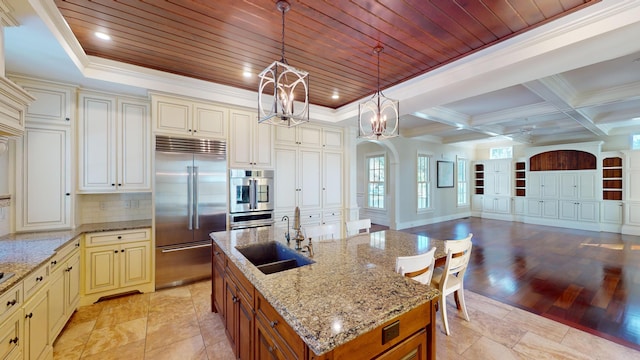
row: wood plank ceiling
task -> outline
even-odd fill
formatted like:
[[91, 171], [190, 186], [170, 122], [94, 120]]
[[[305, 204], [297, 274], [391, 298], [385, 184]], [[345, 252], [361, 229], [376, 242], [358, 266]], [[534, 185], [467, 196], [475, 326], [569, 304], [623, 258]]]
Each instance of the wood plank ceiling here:
[[[310, 72], [310, 103], [335, 108], [371, 95], [377, 88], [377, 59], [371, 51], [379, 42], [385, 49], [380, 58], [381, 88], [385, 88], [402, 82], [594, 3], [600, 0], [355, 0], [348, 1], [291, 0], [291, 9], [285, 16], [285, 57], [291, 66]], [[281, 55], [282, 17], [273, 0], [181, 0], [159, 1], [121, 0], [54, 0], [86, 54], [254, 91], [258, 88], [257, 74]], [[93, 36], [97, 30], [106, 33], [113, 38], [109, 43]], [[246, 69], [255, 75], [248, 79], [242, 76]], [[331, 99], [334, 93], [339, 95], [339, 99]]]

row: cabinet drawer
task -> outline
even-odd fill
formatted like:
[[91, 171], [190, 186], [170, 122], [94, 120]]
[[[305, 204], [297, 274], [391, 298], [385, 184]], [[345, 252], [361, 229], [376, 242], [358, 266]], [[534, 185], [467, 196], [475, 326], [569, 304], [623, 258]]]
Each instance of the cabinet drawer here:
[[30, 296], [34, 294], [48, 281], [49, 273], [49, 269], [48, 265], [44, 265], [46, 266], [42, 266], [30, 274], [23, 280], [24, 292], [24, 297], [25, 301], [28, 300]]
[[283, 345], [298, 359], [304, 359], [306, 348], [305, 344], [299, 336], [284, 320], [268, 302], [264, 298], [260, 293], [257, 293], [256, 302], [256, 313], [259, 320], [268, 325], [267, 330], [273, 334], [275, 340]]
[[78, 237], [70, 243], [57, 250], [53, 257], [51, 258], [50, 263], [50, 273], [53, 273], [65, 260], [74, 250], [80, 247], [80, 241]]
[[325, 223], [334, 222], [341, 222], [342, 220], [342, 211], [340, 210], [329, 210], [323, 212], [323, 220]]
[[300, 221], [302, 225], [319, 225], [321, 222], [321, 213], [317, 212], [307, 212], [305, 213], [301, 213], [300, 217]]
[[23, 300], [23, 282], [20, 282], [0, 296], [0, 324], [9, 316], [14, 312], [12, 311], [18, 309], [22, 306]]
[[150, 229], [144, 229], [125, 231], [117, 231], [93, 233], [85, 235], [85, 246], [89, 247], [117, 243], [150, 240]]
[[212, 253], [214, 261], [219, 264], [221, 268], [224, 268], [225, 260], [225, 256], [223, 252], [219, 246], [214, 242], [213, 241], [212, 248]]

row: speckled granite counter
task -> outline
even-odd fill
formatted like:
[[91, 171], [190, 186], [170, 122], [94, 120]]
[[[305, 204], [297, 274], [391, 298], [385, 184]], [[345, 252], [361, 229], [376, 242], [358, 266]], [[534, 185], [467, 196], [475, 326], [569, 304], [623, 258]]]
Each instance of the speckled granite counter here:
[[0, 295], [12, 286], [20, 281], [30, 273], [49, 260], [58, 249], [85, 233], [93, 232], [126, 230], [151, 227], [151, 220], [139, 220], [135, 221], [114, 222], [86, 224], [72, 230], [20, 233], [10, 234], [0, 237], [0, 271], [6, 273], [14, 273], [15, 275], [0, 284]]
[[264, 274], [249, 262], [236, 248], [255, 243], [282, 239], [285, 244], [281, 231], [273, 227], [212, 233], [211, 237], [254, 286], [279, 313], [317, 355], [323, 354], [438, 296], [439, 291], [394, 273], [396, 256], [412, 255], [428, 251], [432, 246], [436, 246], [436, 257], [444, 257], [443, 241], [390, 230], [361, 235], [344, 240], [314, 241], [314, 264], [268, 275]]

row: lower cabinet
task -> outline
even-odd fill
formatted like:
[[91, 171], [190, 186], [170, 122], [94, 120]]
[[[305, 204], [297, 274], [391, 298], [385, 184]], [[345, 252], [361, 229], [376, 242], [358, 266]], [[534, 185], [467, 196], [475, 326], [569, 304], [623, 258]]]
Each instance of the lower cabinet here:
[[60, 258], [53, 258], [50, 264], [51, 271], [49, 297], [49, 336], [51, 343], [55, 340], [66, 323], [78, 306], [80, 297], [80, 259], [79, 242], [68, 245], [74, 249], [68, 254]]
[[262, 295], [258, 293], [256, 299], [256, 315], [258, 326], [256, 329], [256, 337], [258, 340], [259, 353], [268, 354], [265, 358], [269, 359], [273, 358], [278, 359], [305, 359], [306, 350], [306, 346], [302, 340], [266, 300]]
[[0, 324], [0, 358], [8, 360], [23, 359], [23, 343], [24, 343], [22, 335], [23, 331], [23, 311], [12, 311], [10, 316]]
[[44, 287], [35, 295], [30, 298], [25, 304], [23, 313], [24, 329], [24, 360], [35, 360], [48, 359], [52, 358], [53, 350], [52, 343], [49, 336], [49, 287]]
[[85, 234], [84, 265], [84, 285], [82, 303], [87, 304], [95, 302], [102, 297], [131, 291], [150, 292], [154, 290], [151, 275], [151, 248], [150, 229], [139, 229], [141, 230], [119, 231]]
[[225, 291], [224, 306], [224, 320], [226, 333], [231, 343], [237, 359], [254, 359], [253, 350], [254, 312], [253, 308], [254, 288], [233, 264], [227, 262], [225, 283], [224, 287]]

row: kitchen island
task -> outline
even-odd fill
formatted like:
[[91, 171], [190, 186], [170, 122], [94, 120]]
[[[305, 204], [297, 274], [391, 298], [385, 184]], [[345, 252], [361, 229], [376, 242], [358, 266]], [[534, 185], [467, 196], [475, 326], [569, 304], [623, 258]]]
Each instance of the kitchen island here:
[[[244, 257], [239, 250], [253, 244], [277, 241], [287, 245], [281, 230], [272, 227], [211, 233], [214, 243], [212, 308], [223, 316], [229, 338], [239, 358], [290, 358], [311, 359], [370, 358], [400, 358], [415, 351], [418, 359], [433, 359], [435, 355], [435, 307], [439, 291], [399, 275], [394, 270], [396, 257], [423, 253], [436, 246], [436, 257], [444, 256], [442, 241], [391, 230], [360, 235], [346, 239], [313, 242], [313, 264], [266, 275]], [[290, 248], [296, 247], [292, 240]]]

